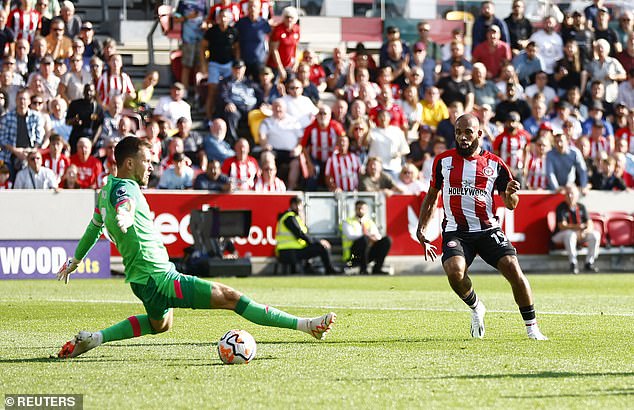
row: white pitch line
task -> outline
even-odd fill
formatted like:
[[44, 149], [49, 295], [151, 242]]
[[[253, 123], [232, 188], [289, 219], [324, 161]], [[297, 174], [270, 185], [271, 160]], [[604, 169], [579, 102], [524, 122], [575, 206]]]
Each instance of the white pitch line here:
[[[409, 311], [462, 313], [468, 311], [468, 309], [439, 308], [421, 308], [399, 307], [383, 307], [361, 306], [345, 306], [323, 305], [299, 305], [279, 304], [278, 307], [301, 309], [318, 309], [363, 310], [394, 311]], [[69, 299], [50, 298], [46, 299], [38, 299], [38, 301], [47, 302], [72, 303], [90, 303], [113, 304], [141, 304], [141, 301], [123, 300], [93, 299]], [[550, 311], [537, 311], [538, 315], [553, 315], [576, 316], [603, 316], [626, 317], [634, 317], [634, 313], [586, 312]], [[496, 310], [486, 309], [490, 313], [498, 313], [513, 314], [518, 312], [515, 310]], [[2, 299], [0, 303], [10, 303], [25, 302], [22, 299]]]

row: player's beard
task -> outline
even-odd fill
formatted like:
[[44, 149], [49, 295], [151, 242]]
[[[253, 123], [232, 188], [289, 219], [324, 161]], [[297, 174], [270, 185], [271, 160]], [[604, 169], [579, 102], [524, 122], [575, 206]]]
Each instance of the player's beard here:
[[477, 151], [479, 144], [479, 143], [478, 139], [475, 139], [472, 144], [465, 148], [463, 148], [458, 144], [456, 145], [456, 149], [458, 154], [464, 157], [470, 157]]

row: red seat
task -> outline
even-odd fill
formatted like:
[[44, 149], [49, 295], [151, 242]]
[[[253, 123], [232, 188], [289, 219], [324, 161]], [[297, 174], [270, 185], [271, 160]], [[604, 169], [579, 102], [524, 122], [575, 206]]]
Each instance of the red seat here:
[[634, 217], [625, 213], [618, 212], [608, 214], [607, 227], [607, 232], [611, 246], [634, 246]]
[[608, 241], [606, 225], [607, 221], [605, 216], [600, 213], [590, 212], [589, 217], [593, 222], [593, 226], [594, 230], [600, 234], [600, 246], [604, 247], [607, 245]]
[[341, 18], [341, 40], [347, 42], [366, 42], [370, 41], [379, 42], [383, 42], [383, 21], [379, 18], [347, 17]]

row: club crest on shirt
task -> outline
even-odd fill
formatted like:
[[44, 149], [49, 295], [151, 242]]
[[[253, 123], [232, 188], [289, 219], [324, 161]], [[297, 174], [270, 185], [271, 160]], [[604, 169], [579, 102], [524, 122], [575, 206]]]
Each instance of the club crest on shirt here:
[[452, 240], [452, 241], [447, 242], [447, 247], [451, 248], [455, 248], [457, 246], [457, 242]]
[[494, 172], [494, 171], [491, 167], [487, 166], [488, 167], [484, 167], [482, 171], [485, 176], [489, 177], [493, 176]]

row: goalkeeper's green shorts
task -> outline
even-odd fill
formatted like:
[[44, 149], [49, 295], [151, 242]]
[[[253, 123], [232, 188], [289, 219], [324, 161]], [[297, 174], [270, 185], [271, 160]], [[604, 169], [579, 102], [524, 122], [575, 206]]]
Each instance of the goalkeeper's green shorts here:
[[211, 298], [213, 282], [203, 280], [197, 277], [182, 274], [174, 270], [163, 276], [151, 276], [146, 284], [131, 283], [131, 287], [133, 292], [142, 302], [150, 319], [157, 320], [163, 319], [168, 313], [171, 308], [211, 309]]

